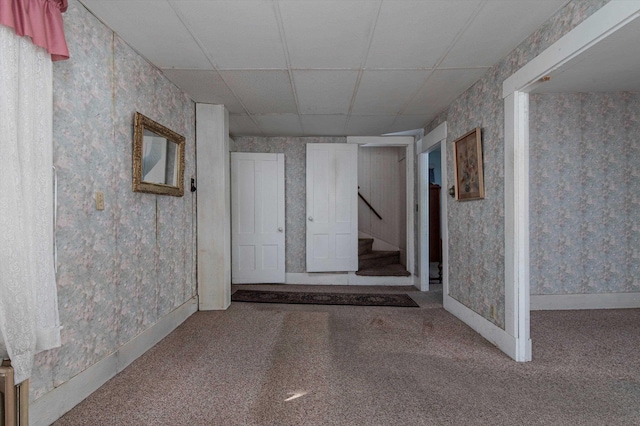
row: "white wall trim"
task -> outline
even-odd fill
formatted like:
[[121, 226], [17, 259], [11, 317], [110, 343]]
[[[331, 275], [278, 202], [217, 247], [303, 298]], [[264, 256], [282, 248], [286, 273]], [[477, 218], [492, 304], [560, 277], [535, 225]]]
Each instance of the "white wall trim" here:
[[510, 335], [515, 336], [519, 348], [517, 352], [523, 356], [517, 361], [531, 361], [532, 352], [526, 353], [526, 348], [530, 348], [529, 277], [530, 270], [529, 223], [529, 144], [528, 121], [528, 93], [516, 92], [504, 99], [505, 109], [504, 177], [504, 191], [505, 269], [504, 273], [505, 291], [505, 331]]
[[347, 143], [352, 144], [356, 144], [361, 145], [386, 147], [393, 146], [400, 146], [413, 145], [415, 142], [415, 136], [347, 136]]
[[593, 309], [611, 309], [640, 308], [640, 293], [637, 292], [633, 293], [612, 293], [590, 294], [575, 294], [553, 295], [531, 295], [531, 310], [570, 310]]
[[197, 255], [199, 310], [224, 310], [230, 305], [231, 287], [231, 183], [228, 120], [228, 113], [223, 105], [216, 105], [196, 103], [196, 127], [197, 197]]
[[426, 135], [423, 140], [421, 150], [419, 153], [425, 152], [434, 146], [442, 141], [447, 139], [447, 122], [445, 121], [439, 125]]
[[429, 181], [428, 175], [429, 167], [429, 154], [421, 151], [417, 153], [418, 173], [417, 181], [418, 189], [418, 252], [419, 278], [419, 290], [425, 292], [429, 291], [429, 279], [430, 267], [429, 256], [430, 252], [429, 247]]
[[584, 52], [597, 43], [640, 16], [640, 1], [612, 0], [541, 53], [504, 81], [503, 86], [503, 97], [507, 97], [514, 92], [522, 89], [538, 81], [544, 76]]
[[121, 371], [174, 330], [196, 311], [198, 306], [197, 297], [193, 297], [173, 311], [166, 315], [153, 325], [109, 355], [61, 385], [34, 401], [30, 403], [29, 416], [30, 424], [34, 426], [51, 424]]
[[528, 92], [540, 84], [541, 78], [584, 52], [589, 48], [640, 16], [640, 2], [612, 0], [517, 71], [503, 82], [503, 93], [505, 109], [505, 140], [505, 301], [505, 327], [508, 334], [516, 337], [516, 361], [526, 361], [531, 359], [530, 323], [529, 240], [529, 173], [528, 169], [529, 153]]
[[[444, 308], [466, 324], [513, 359], [518, 360], [519, 355], [515, 337], [510, 335], [504, 330], [494, 324], [456, 300], [444, 293]], [[531, 342], [530, 339], [528, 342], [530, 347]]]
[[285, 284], [314, 285], [355, 285], [360, 286], [364, 285], [377, 286], [414, 286], [414, 279], [412, 276], [406, 277], [382, 276], [360, 276], [350, 271], [350, 273], [286, 273], [286, 279]]

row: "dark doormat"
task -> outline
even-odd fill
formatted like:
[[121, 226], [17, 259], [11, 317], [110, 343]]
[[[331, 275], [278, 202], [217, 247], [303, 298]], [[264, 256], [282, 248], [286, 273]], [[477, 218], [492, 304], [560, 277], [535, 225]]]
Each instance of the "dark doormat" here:
[[414, 307], [420, 307], [417, 303], [406, 294], [372, 294], [350, 293], [322, 293], [300, 292], [274, 291], [242, 290], [237, 290], [231, 297], [231, 301], [244, 302], [269, 303], [300, 304], [339, 305], [375, 306]]

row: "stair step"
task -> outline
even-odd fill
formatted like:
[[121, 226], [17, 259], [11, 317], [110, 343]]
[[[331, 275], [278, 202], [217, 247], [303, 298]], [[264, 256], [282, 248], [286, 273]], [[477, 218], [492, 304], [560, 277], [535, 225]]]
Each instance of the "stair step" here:
[[358, 255], [366, 254], [371, 252], [372, 251], [372, 247], [374, 240], [371, 238], [359, 238], [358, 241]]
[[356, 272], [356, 275], [363, 276], [409, 276], [411, 275], [404, 266], [398, 263], [379, 266], [369, 268], [361, 269]]
[[396, 264], [400, 263], [400, 251], [372, 251], [369, 253], [363, 254], [358, 256], [358, 265], [359, 269], [365, 269], [392, 264]]

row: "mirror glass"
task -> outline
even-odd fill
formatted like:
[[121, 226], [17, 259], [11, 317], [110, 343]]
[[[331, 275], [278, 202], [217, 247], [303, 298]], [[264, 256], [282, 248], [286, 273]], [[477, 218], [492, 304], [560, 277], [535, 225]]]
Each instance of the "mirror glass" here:
[[143, 134], [142, 179], [143, 182], [164, 184], [172, 186], [177, 186], [177, 145], [163, 137], [145, 129]]
[[183, 188], [184, 152], [184, 138], [176, 133], [143, 115], [137, 112], [135, 117], [133, 162], [133, 190], [137, 192], [143, 192], [167, 195], [182, 196], [184, 192]]

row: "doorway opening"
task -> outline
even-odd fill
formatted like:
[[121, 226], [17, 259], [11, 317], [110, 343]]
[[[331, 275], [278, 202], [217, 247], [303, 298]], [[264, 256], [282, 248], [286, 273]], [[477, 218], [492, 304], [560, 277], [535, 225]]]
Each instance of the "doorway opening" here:
[[406, 148], [397, 146], [358, 146], [358, 270], [355, 275], [366, 276], [392, 276], [407, 277], [412, 274], [407, 271], [406, 168]]
[[[399, 276], [356, 275], [355, 273], [349, 277], [349, 284], [366, 285], [411, 285], [418, 286], [415, 268], [416, 254], [416, 248], [415, 243], [417, 235], [414, 222], [416, 207], [414, 203], [414, 196], [415, 135], [358, 136], [347, 136], [347, 144], [355, 144], [364, 149], [372, 147], [393, 148], [397, 150], [395, 161], [404, 166], [399, 168], [400, 178], [405, 184], [401, 187], [400, 202], [404, 207], [404, 212], [400, 214], [398, 227], [404, 228], [404, 238], [400, 240], [405, 246], [400, 250], [404, 266], [404, 274]], [[359, 156], [361, 152], [366, 155], [366, 151], [359, 149]], [[371, 250], [376, 249], [372, 244]], [[372, 207], [377, 208], [373, 202]], [[362, 199], [358, 198], [360, 204]]]
[[[610, 2], [604, 6], [503, 82], [503, 96], [505, 104], [505, 299], [507, 310], [505, 331], [512, 341], [511, 345], [497, 345], [517, 361], [530, 361], [532, 356], [532, 345], [530, 337], [530, 217], [529, 191], [530, 186], [529, 163], [530, 159], [529, 140], [529, 93], [539, 86], [554, 80], [574, 64], [585, 60], [597, 50], [597, 45], [624, 27], [640, 17], [640, 6], [633, 2]], [[612, 65], [612, 61], [599, 59], [600, 64]], [[606, 80], [614, 82], [627, 79], [613, 79], [608, 76]], [[587, 66], [579, 69], [591, 72], [591, 67]], [[584, 73], [588, 80], [595, 76]], [[608, 53], [620, 50], [608, 48]], [[574, 77], [572, 83], [580, 79]]]
[[427, 189], [428, 205], [428, 253], [429, 267], [428, 272], [429, 284], [442, 284], [442, 237], [441, 220], [442, 188], [441, 147], [438, 144], [436, 148], [426, 153], [428, 167], [426, 171], [428, 185]]
[[446, 155], [447, 123], [443, 122], [418, 142], [418, 183], [419, 203], [418, 207], [419, 215], [419, 265], [420, 283], [419, 287], [421, 291], [429, 291], [430, 283], [443, 285], [443, 294], [448, 294], [448, 241], [446, 205], [445, 197], [447, 184]]

